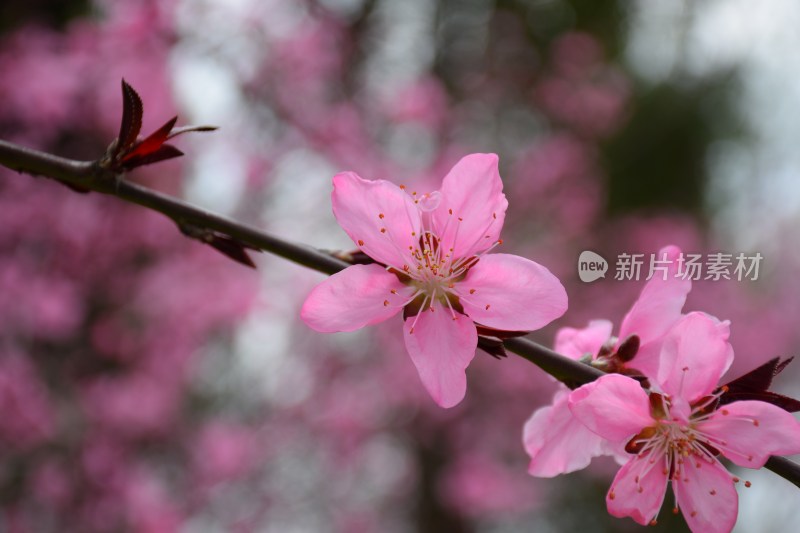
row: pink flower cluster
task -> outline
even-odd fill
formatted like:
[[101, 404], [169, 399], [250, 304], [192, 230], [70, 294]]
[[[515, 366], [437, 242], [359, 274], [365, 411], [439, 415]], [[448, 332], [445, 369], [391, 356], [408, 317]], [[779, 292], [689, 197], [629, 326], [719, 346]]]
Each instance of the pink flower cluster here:
[[[609, 320], [594, 320], [584, 329], [564, 328], [557, 333], [556, 350], [605, 371], [607, 375], [570, 393], [565, 387], [557, 392], [552, 404], [535, 412], [524, 427], [524, 444], [531, 459], [528, 473], [545, 478], [585, 468], [596, 455], [612, 455], [622, 466], [607, 495], [608, 512], [617, 517], [629, 516], [642, 525], [655, 523], [670, 482], [675, 496], [674, 512], [681, 511], [694, 532], [727, 533], [733, 528], [739, 506], [733, 478], [717, 458], [720, 454], [739, 466], [761, 468], [771, 455], [800, 453], [800, 425], [788, 411], [763, 401], [723, 401], [728, 389], [717, 384], [733, 361], [728, 322], [700, 312], [682, 313], [692, 283], [677, 274], [679, 248], [670, 245], [659, 253], [670, 266], [665, 277], [652, 277], [622, 322], [617, 337]], [[427, 390], [438, 404], [448, 408], [463, 400], [466, 388], [465, 369], [475, 354], [479, 327], [486, 330], [525, 331], [542, 327], [566, 311], [567, 299], [562, 285], [547, 269], [531, 261], [507, 254], [487, 254], [497, 246], [507, 204], [494, 155], [474, 154], [463, 158], [446, 176], [440, 190], [420, 195], [385, 181], [366, 181], [350, 171], [334, 176], [333, 212], [344, 230], [374, 263], [351, 266], [317, 286], [307, 298], [300, 315], [309, 326], [321, 332], [350, 331], [385, 320], [403, 311], [405, 345]]]
[[[642, 525], [655, 523], [670, 483], [676, 500], [672, 511], [682, 513], [693, 532], [724, 533], [731, 531], [737, 518], [738, 499], [734, 484], [738, 479], [729, 474], [718, 458], [720, 454], [738, 466], [760, 469], [772, 455], [800, 453], [800, 423], [788, 412], [770, 403], [754, 400], [725, 402], [723, 397], [728, 388], [717, 383], [733, 362], [734, 352], [728, 341], [730, 323], [700, 312], [682, 313], [682, 308], [692, 283], [679, 278], [674, 268], [665, 279], [653, 277], [621, 324], [619, 337], [611, 336], [612, 324], [605, 320], [592, 321], [585, 329], [562, 328], [557, 335], [556, 348], [565, 355], [590, 362], [610, 373], [569, 393], [565, 388], [557, 393], [552, 404], [535, 412], [525, 425], [523, 440], [530, 459], [529, 474], [546, 478], [584, 468], [595, 455], [613, 455], [622, 466], [607, 493], [607, 510], [616, 517], [630, 517]], [[668, 246], [660, 254], [675, 258], [680, 250]]]

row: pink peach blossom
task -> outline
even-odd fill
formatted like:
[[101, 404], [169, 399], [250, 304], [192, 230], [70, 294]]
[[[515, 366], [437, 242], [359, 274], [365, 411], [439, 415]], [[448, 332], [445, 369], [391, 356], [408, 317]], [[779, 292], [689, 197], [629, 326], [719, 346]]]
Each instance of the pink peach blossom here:
[[[692, 283], [678, 275], [678, 260], [682, 252], [676, 246], [667, 246], [657, 253], [657, 259], [669, 261], [666, 274], [656, 273], [646, 284], [637, 300], [623, 319], [618, 338], [612, 336], [613, 324], [607, 320], [591, 320], [585, 329], [562, 328], [556, 333], [555, 351], [573, 359], [592, 358], [596, 364], [601, 363], [604, 370], [612, 372], [626, 372], [632, 367], [650, 377], [654, 377], [662, 340], [667, 332], [682, 316], [681, 311]], [[539, 477], [550, 477], [586, 468], [593, 458], [602, 455], [621, 455], [621, 447], [615, 447], [574, 419], [568, 407], [567, 387], [560, 387], [551, 404], [536, 410], [523, 427], [523, 445], [531, 459], [528, 470], [531, 475]], [[639, 345], [632, 362], [619, 357], [617, 351], [633, 334], [639, 338]]]
[[593, 458], [604, 455], [617, 456], [624, 456], [623, 446], [614, 447], [605, 439], [593, 432], [571, 414], [568, 403], [570, 392], [566, 386], [561, 386], [556, 393], [551, 404], [536, 410], [523, 426], [523, 445], [531, 459], [528, 466], [528, 473], [534, 477], [550, 478], [562, 474], [578, 471], [588, 466]]
[[[641, 294], [623, 319], [617, 337], [611, 336], [612, 324], [606, 320], [594, 320], [584, 329], [561, 328], [556, 335], [555, 350], [575, 360], [590, 354], [595, 360], [602, 350], [607, 359], [617, 359], [614, 364], [623, 366], [605, 370], [634, 369], [651, 378], [658, 365], [661, 343], [665, 335], [682, 316], [682, 309], [692, 285], [691, 280], [683, 278], [679, 271], [680, 249], [675, 246], [665, 246], [656, 255], [656, 259], [665, 263], [667, 273], [655, 272], [642, 290]], [[624, 361], [614, 357], [620, 347], [634, 335], [638, 336], [639, 344], [632, 361]]]
[[740, 467], [761, 468], [771, 455], [800, 453], [800, 424], [790, 413], [768, 403], [759, 401], [737, 401], [718, 408], [718, 400], [724, 389], [715, 392], [718, 380], [731, 364], [733, 353], [728, 343], [729, 325], [702, 313], [690, 313], [680, 320], [664, 339], [654, 389], [649, 395], [636, 380], [619, 374], [609, 374], [574, 391], [569, 397], [569, 406], [574, 416], [588, 428], [613, 444], [624, 445], [632, 455], [616, 476], [607, 495], [607, 508], [616, 517], [629, 516], [644, 526], [654, 522], [665, 497], [667, 483], [671, 482], [676, 501], [675, 509], [681, 510], [692, 532], [725, 533], [732, 531], [737, 516], [738, 500], [733, 478], [716, 457], [720, 453]]
[[404, 337], [406, 347], [425, 387], [441, 407], [453, 407], [463, 399], [466, 389], [465, 370], [474, 356], [478, 336], [476, 324], [498, 330], [525, 331], [541, 328], [565, 312], [567, 305], [566, 293], [560, 282], [543, 266], [519, 256], [487, 253], [498, 246], [507, 204], [498, 170], [498, 157], [493, 154], [472, 154], [461, 159], [446, 176], [439, 191], [420, 195], [383, 180], [368, 181], [349, 171], [334, 176], [332, 198], [334, 214], [341, 226], [362, 251], [378, 264], [354, 265], [332, 276], [314, 289], [304, 303], [300, 316], [311, 328], [323, 332], [350, 331], [386, 320], [404, 310]]

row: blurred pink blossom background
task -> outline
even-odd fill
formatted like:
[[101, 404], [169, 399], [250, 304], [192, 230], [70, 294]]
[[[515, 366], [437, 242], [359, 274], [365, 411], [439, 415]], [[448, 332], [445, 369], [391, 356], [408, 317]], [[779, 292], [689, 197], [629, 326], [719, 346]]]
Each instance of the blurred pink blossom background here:
[[[727, 377], [735, 377], [776, 356], [791, 357], [800, 345], [796, 319], [800, 314], [799, 255], [783, 244], [793, 242], [798, 212], [788, 205], [770, 210], [773, 197], [749, 182], [778, 186], [779, 177], [747, 178], [751, 175], [774, 176], [770, 168], [729, 163], [767, 149], [742, 132], [761, 128], [735, 102], [751, 104], [749, 55], [699, 66], [676, 52], [670, 65], [636, 28], [659, 21], [681, 28], [668, 8], [614, 7], [608, 13], [586, 1], [429, 3], [349, 0], [165, 1], [82, 0], [65, 11], [49, 0], [0, 8], [0, 138], [70, 157], [90, 159], [100, 156], [115, 136], [121, 111], [120, 79], [124, 77], [143, 97], [146, 132], [178, 113], [179, 124], [213, 123], [219, 132], [178, 142], [185, 158], [135, 171], [130, 179], [300, 242], [330, 250], [353, 247], [330, 213], [331, 177], [342, 169], [426, 191], [434, 189], [451, 166], [468, 152], [497, 152], [508, 206], [503, 249], [545, 264], [566, 286], [571, 305], [565, 316], [533, 336], [550, 346], [558, 326], [582, 327], [591, 318], [619, 321], [645, 282], [605, 280], [585, 285], [577, 277], [577, 256], [585, 249], [613, 258], [622, 253], [654, 253], [669, 243], [694, 253], [761, 251], [765, 257], [759, 281], [695, 282], [685, 310], [702, 310], [731, 321], [731, 338], [737, 357]], [[554, 481], [528, 477], [521, 427], [534, 410], [550, 401], [557, 385], [533, 365], [514, 356], [499, 361], [479, 351], [467, 373], [467, 397], [451, 411], [437, 407], [420, 383], [395, 323], [331, 337], [311, 332], [299, 319], [300, 305], [322, 275], [265, 254], [254, 272], [181, 235], [168, 219], [110, 197], [78, 194], [57, 183], [0, 169], [0, 528], [10, 532], [330, 531], [335, 532], [634, 531], [637, 525], [607, 516], [602, 499], [614, 466], [602, 460], [585, 472]], [[741, 532], [760, 519], [764, 531], [780, 531], [781, 517], [797, 517], [798, 492], [773, 475], [758, 482], [742, 498]], [[685, 47], [708, 47], [701, 38], [709, 16], [699, 8], [687, 13]], [[790, 367], [778, 381], [779, 392], [799, 394], [800, 370]], [[683, 524], [664, 516], [661, 531], [679, 531]], [[793, 176], [800, 167], [787, 164], [779, 169]], [[782, 497], [756, 492], [772, 485]]]

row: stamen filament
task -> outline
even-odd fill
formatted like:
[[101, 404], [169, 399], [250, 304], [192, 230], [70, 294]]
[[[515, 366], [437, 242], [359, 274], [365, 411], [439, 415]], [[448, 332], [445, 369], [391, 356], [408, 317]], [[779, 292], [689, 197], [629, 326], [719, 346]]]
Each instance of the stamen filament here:
[[410, 334], [413, 334], [414, 330], [414, 329], [419, 318], [424, 311], [425, 310], [425, 306], [428, 300], [429, 296], [426, 294], [419, 312], [418, 312], [413, 321], [409, 331]]

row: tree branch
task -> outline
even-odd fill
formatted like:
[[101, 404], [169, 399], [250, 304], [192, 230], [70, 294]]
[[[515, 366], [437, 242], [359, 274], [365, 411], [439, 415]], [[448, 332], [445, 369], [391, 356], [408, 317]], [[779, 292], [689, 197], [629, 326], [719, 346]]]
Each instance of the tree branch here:
[[[74, 186], [117, 197], [164, 214], [179, 225], [187, 223], [228, 235], [252, 248], [265, 251], [329, 275], [340, 271], [351, 265], [329, 254], [308, 246], [291, 243], [251, 226], [234, 221], [124, 179], [124, 174], [120, 175], [102, 167], [99, 162], [77, 161], [63, 158], [0, 140], [0, 165], [24, 173], [47, 177]], [[571, 386], [588, 383], [605, 374], [601, 371], [563, 356], [529, 339], [519, 337], [504, 340], [504, 347], [536, 365], [559, 380]], [[771, 457], [765, 467], [800, 487], [800, 465], [781, 457]]]
[[114, 196], [161, 213], [179, 224], [189, 223], [225, 234], [256, 249], [263, 250], [308, 267], [330, 275], [350, 266], [347, 262], [308, 246], [291, 243], [248, 225], [240, 223], [126, 180], [120, 175], [104, 169], [96, 162], [69, 160], [0, 140], [0, 164], [14, 170], [32, 175], [48, 177], [67, 184]]
[[764, 467], [789, 481], [799, 488], [800, 488], [800, 465], [784, 457], [772, 456], [767, 462]]
[[575, 361], [556, 352], [529, 339], [521, 337], [506, 339], [503, 344], [506, 349], [537, 365], [543, 370], [572, 388], [588, 383], [604, 375], [603, 371], [582, 363]]
[[43, 152], [27, 148], [0, 140], [0, 164], [14, 170], [33, 175], [43, 176], [71, 183], [75, 185], [82, 185], [86, 178], [92, 174], [94, 164], [91, 162], [70, 160]]
[[265, 251], [329, 275], [338, 272], [351, 265], [346, 262], [331, 255], [308, 246], [291, 243], [251, 226], [234, 221], [134, 183], [121, 180], [112, 194], [120, 198], [157, 211], [178, 222], [188, 222], [197, 226], [217, 231], [256, 249]]

